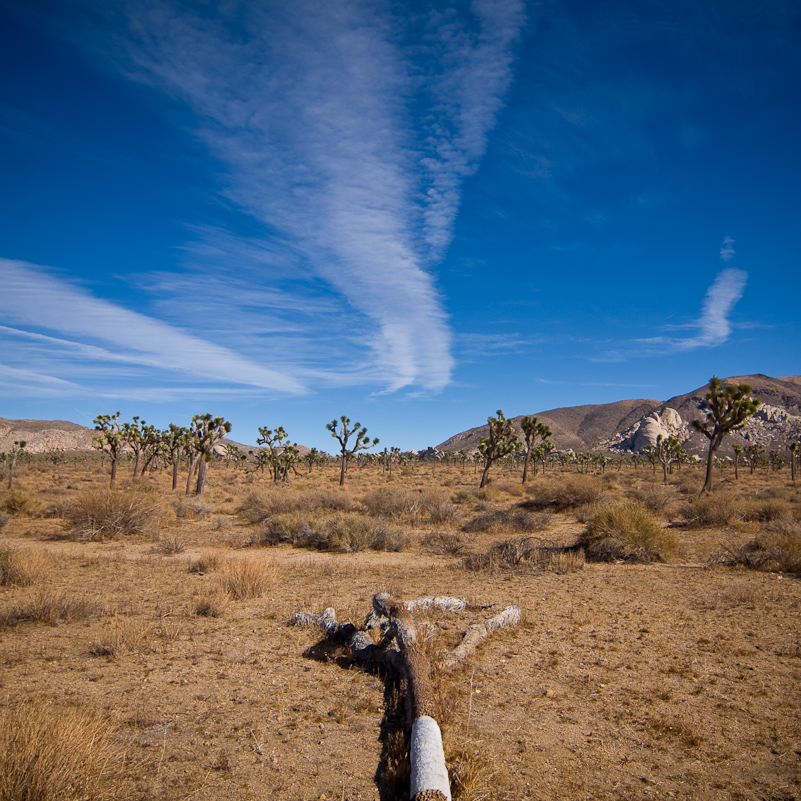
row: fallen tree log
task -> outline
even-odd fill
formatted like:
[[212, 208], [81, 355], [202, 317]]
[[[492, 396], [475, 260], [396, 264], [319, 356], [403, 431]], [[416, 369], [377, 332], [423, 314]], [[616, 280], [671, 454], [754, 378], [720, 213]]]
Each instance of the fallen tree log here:
[[[441, 596], [434, 596], [403, 602], [385, 594], [376, 594], [373, 599], [373, 610], [367, 621], [367, 631], [359, 630], [353, 624], [337, 622], [334, 609], [328, 607], [321, 616], [301, 611], [291, 618], [295, 625], [320, 627], [331, 637], [344, 643], [360, 666], [392, 671], [405, 679], [406, 688], [405, 703], [408, 724], [411, 730], [409, 752], [411, 768], [410, 797], [413, 801], [452, 800], [434, 693], [430, 679], [431, 665], [418, 645], [417, 630], [411, 612], [434, 609], [445, 611], [462, 611], [469, 607], [463, 599]], [[510, 606], [484, 623], [470, 626], [459, 645], [446, 655], [442, 663], [443, 669], [452, 670], [472, 655], [481, 642], [496, 631], [515, 627], [520, 622], [521, 614], [519, 607]], [[377, 626], [381, 632], [380, 641], [376, 645], [368, 631]], [[472, 608], [488, 609], [493, 605]]]

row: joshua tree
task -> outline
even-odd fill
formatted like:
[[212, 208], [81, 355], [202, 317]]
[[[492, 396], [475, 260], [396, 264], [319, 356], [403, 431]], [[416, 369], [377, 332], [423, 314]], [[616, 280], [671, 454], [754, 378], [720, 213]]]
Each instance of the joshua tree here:
[[320, 453], [313, 446], [306, 455], [305, 460], [308, 465], [308, 473], [311, 474], [314, 464], [320, 461]]
[[489, 437], [482, 437], [478, 447], [478, 451], [484, 461], [484, 468], [480, 484], [480, 489], [486, 485], [490, 468], [495, 461], [521, 449], [522, 445], [512, 421], [505, 418], [502, 411], [498, 409], [497, 418], [488, 416], [489, 432]]
[[154, 460], [163, 455], [163, 447], [162, 432], [158, 430], [152, 425], [145, 426], [143, 421], [141, 432], [143, 463], [141, 469], [140, 476], [143, 476]]
[[274, 482], [278, 483], [281, 473], [281, 465], [280, 454], [288, 446], [283, 443], [289, 437], [283, 427], [280, 426], [274, 430], [263, 426], [259, 428], [260, 437], [256, 440], [258, 445], [265, 445], [268, 449], [268, 453], [266, 457], [266, 462], [270, 464], [272, 470]]
[[723, 386], [719, 378], [714, 375], [710, 381], [710, 388], [706, 396], [707, 415], [705, 421], [695, 420], [692, 425], [709, 439], [709, 445], [706, 475], [702, 492], [711, 492], [712, 484], [712, 473], [715, 455], [725, 436], [744, 427], [747, 419], [755, 413], [761, 404], [759, 400], [750, 396], [751, 388], [747, 383], [734, 386]]
[[172, 465], [172, 490], [177, 489], [179, 464], [183, 454], [189, 443], [189, 432], [187, 428], [170, 423], [168, 429], [161, 431], [161, 448], [167, 462]]
[[[349, 430], [350, 421], [347, 416], [342, 415], [339, 422], [335, 419], [325, 427], [340, 444], [341, 450], [341, 461], [340, 486], [344, 486], [348, 460], [354, 456], [359, 450], [365, 450], [379, 444], [378, 437], [371, 441], [366, 435], [368, 430], [358, 422]], [[356, 437], [352, 447], [348, 448], [348, 443], [352, 436]]]
[[146, 428], [146, 423], [143, 419], [140, 424], [138, 416], [134, 416], [131, 423], [126, 422], [120, 427], [123, 433], [123, 437], [130, 450], [134, 454], [135, 460], [133, 470], [133, 477], [136, 477], [139, 469], [141, 456], [144, 446], [144, 436]]
[[681, 447], [677, 439], [671, 436], [665, 437], [660, 433], [656, 440], [656, 444], [653, 450], [656, 460], [663, 466], [663, 482], [667, 483], [668, 468], [677, 458]]
[[796, 466], [796, 462], [798, 458], [799, 450], [801, 446], [798, 441], [792, 441], [789, 447], [790, 453], [791, 477], [794, 482], [795, 480]]
[[18, 455], [23, 451], [26, 445], [26, 441], [22, 440], [14, 441], [10, 456], [10, 460], [8, 482], [8, 489], [12, 488], [13, 475], [16, 465]]
[[539, 422], [537, 417], [524, 416], [521, 421], [521, 426], [524, 436], [526, 448], [523, 470], [522, 483], [526, 484], [529, 461], [539, 441], [545, 442], [552, 434], [551, 429], [546, 425]]
[[193, 415], [189, 436], [198, 466], [196, 494], [201, 495], [204, 490], [206, 466], [213, 453], [215, 445], [223, 439], [231, 430], [231, 424], [222, 417], [214, 417], [209, 413], [202, 415]]
[[110, 484], [113, 488], [116, 477], [118, 459], [125, 445], [125, 439], [119, 423], [120, 412], [118, 410], [114, 416], [106, 414], [97, 416], [94, 420], [95, 430], [101, 432], [92, 441], [92, 446], [109, 455], [111, 462], [111, 469]]
[[732, 446], [735, 454], [734, 462], [735, 474], [735, 480], [739, 479], [738, 473], [739, 461], [743, 454], [744, 448], [742, 445], [736, 444]]
[[744, 447], [744, 459], [749, 466], [750, 474], [753, 474], [757, 466], [764, 458], [764, 447], [757, 443]]
[[284, 445], [278, 455], [278, 469], [284, 482], [288, 481], [288, 472], [291, 467], [297, 476], [297, 471], [294, 466], [295, 462], [300, 458], [300, 450], [297, 443]]
[[555, 449], [555, 445], [549, 440], [545, 440], [536, 447], [532, 455], [536, 467], [537, 462], [541, 462], [543, 475], [545, 474], [546, 463], [550, 457], [551, 452]]

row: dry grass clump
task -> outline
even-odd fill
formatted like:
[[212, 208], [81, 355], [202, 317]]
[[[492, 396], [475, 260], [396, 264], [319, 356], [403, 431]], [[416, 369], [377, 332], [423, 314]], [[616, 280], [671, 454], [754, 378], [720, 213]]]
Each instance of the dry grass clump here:
[[276, 584], [278, 576], [278, 569], [274, 561], [254, 554], [244, 556], [228, 557], [223, 560], [220, 567], [219, 586], [230, 598], [237, 601], [251, 599], [260, 597]]
[[45, 559], [40, 553], [28, 550], [22, 550], [6, 545], [0, 545], [0, 586], [29, 586], [41, 579], [45, 572]]
[[296, 515], [278, 515], [265, 522], [258, 537], [253, 544], [275, 545], [287, 543], [296, 547], [328, 551], [357, 552], [368, 550], [399, 552], [408, 549], [412, 538], [403, 531], [390, 527], [380, 520], [376, 520], [354, 513], [342, 513], [328, 518], [312, 518]]
[[156, 539], [156, 544], [153, 549], [154, 552], [169, 556], [180, 554], [186, 549], [186, 545], [183, 539], [176, 535], [171, 535], [163, 536], [159, 535]]
[[603, 487], [601, 482], [597, 477], [586, 475], [560, 475], [528, 484], [528, 493], [532, 496], [529, 500], [522, 502], [519, 507], [530, 509], [548, 509], [559, 512], [597, 503], [601, 500], [603, 493]]
[[722, 553], [712, 558], [714, 562], [728, 566], [743, 567], [768, 572], [801, 573], [801, 526], [793, 520], [782, 525], [772, 526], [770, 530], [761, 533], [744, 544], [737, 547], [726, 548]]
[[568, 549], [538, 537], [526, 537], [494, 543], [485, 553], [468, 555], [462, 562], [466, 570], [477, 571], [516, 568], [524, 564], [540, 568], [550, 569], [560, 572], [568, 572], [583, 569], [585, 559], [583, 550], [579, 548]]
[[0, 503], [0, 510], [13, 515], [32, 515], [38, 512], [40, 506], [38, 501], [21, 491], [12, 489], [7, 492]]
[[660, 561], [678, 549], [678, 541], [673, 533], [662, 528], [652, 513], [636, 500], [602, 506], [588, 523], [577, 544], [585, 548], [587, 557], [593, 561], [620, 561], [642, 563]]
[[104, 609], [95, 601], [83, 596], [76, 596], [51, 589], [45, 588], [37, 591], [32, 597], [18, 602], [7, 611], [0, 616], [0, 625], [11, 625], [21, 622], [40, 622], [56, 626], [59, 622], [85, 619], [102, 613]]
[[426, 547], [431, 549], [434, 553], [442, 555], [457, 555], [467, 547], [468, 543], [467, 539], [458, 534], [450, 532], [433, 532], [422, 538], [422, 544]]
[[227, 592], [219, 587], [200, 597], [194, 605], [194, 613], [199, 616], [206, 617], [218, 618], [223, 616], [227, 610], [231, 599]]
[[534, 532], [541, 531], [546, 528], [552, 516], [550, 511], [540, 512], [531, 512], [522, 504], [517, 508], [513, 508], [506, 510], [493, 510], [478, 516], [469, 521], [463, 526], [463, 530], [468, 533], [473, 533], [509, 529], [524, 532]]
[[81, 493], [64, 508], [63, 516], [67, 523], [69, 537], [81, 540], [97, 540], [112, 539], [118, 536], [138, 534], [152, 535], [157, 529], [161, 514], [161, 508], [152, 493], [135, 490], [90, 489]]
[[197, 497], [191, 497], [173, 500], [173, 506], [177, 518], [182, 519], [206, 519], [210, 517], [212, 510], [209, 504], [201, 498]]
[[424, 503], [423, 493], [419, 490], [390, 487], [381, 487], [370, 492], [363, 496], [360, 500], [370, 515], [394, 518], [405, 517], [411, 520], [416, 519]]
[[753, 521], [766, 523], [786, 519], [792, 518], [792, 508], [789, 502], [783, 498], [773, 497], [747, 499], [744, 505], [744, 519], [748, 521]]
[[119, 617], [115, 615], [109, 629], [97, 640], [90, 647], [90, 653], [94, 656], [117, 657], [126, 652], [147, 651], [154, 636], [154, 627], [149, 623], [139, 618]]
[[190, 562], [188, 569], [188, 573], [198, 574], [200, 575], [217, 570], [220, 564], [220, 559], [219, 555], [213, 552], [204, 552]]
[[422, 494], [422, 509], [427, 516], [428, 522], [432, 524], [441, 524], [451, 522], [457, 519], [460, 515], [460, 511], [458, 507], [451, 499], [450, 495], [446, 491], [438, 490], [425, 490]]
[[260, 523], [277, 514], [284, 514], [296, 512], [308, 513], [320, 510], [345, 511], [352, 509], [355, 501], [346, 490], [306, 490], [296, 491], [289, 488], [277, 488], [268, 490], [254, 490], [247, 495], [236, 511], [250, 523]]
[[660, 484], [650, 483], [645, 483], [631, 489], [629, 493], [631, 498], [639, 502], [650, 511], [656, 514], [664, 513], [675, 496], [673, 489]]
[[689, 501], [682, 510], [682, 515], [689, 524], [700, 527], [720, 527], [743, 521], [745, 514], [745, 503], [742, 497], [732, 492], [719, 491], [708, 494], [703, 494]]
[[77, 709], [57, 710], [47, 704], [28, 702], [0, 710], [0, 801], [67, 801], [71, 799], [93, 799], [98, 800], [115, 797], [115, 787], [108, 777], [118, 759], [112, 741], [114, 730], [107, 720], [89, 712]]

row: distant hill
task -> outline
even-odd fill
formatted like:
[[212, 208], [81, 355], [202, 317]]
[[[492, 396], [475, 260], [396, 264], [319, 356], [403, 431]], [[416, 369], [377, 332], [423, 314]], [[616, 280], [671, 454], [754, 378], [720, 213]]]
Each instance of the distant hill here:
[[[92, 449], [92, 438], [98, 433], [93, 429], [66, 421], [45, 421], [24, 419], [14, 420], [0, 418], [0, 452], [7, 452], [11, 450], [14, 441], [24, 440], [26, 444], [25, 450], [31, 453], [40, 453], [52, 451], [80, 451]], [[235, 446], [246, 453], [250, 450], [257, 450], [258, 446], [245, 445], [226, 438], [222, 440], [222, 444]], [[309, 451], [303, 446], [299, 446], [302, 456]]]
[[[589, 451], [637, 451], [654, 442], [659, 433], [677, 436], [689, 453], [702, 453], [708, 441], [691, 427], [692, 420], [704, 418], [703, 405], [709, 384], [665, 401], [645, 399], [623, 400], [612, 403], [561, 408], [531, 413], [553, 430], [552, 440], [558, 450]], [[768, 449], [782, 447], [792, 438], [801, 438], [801, 376], [772, 378], [763, 374], [723, 378], [723, 384], [749, 384], [763, 405], [743, 432], [730, 436], [726, 442], [726, 449], [736, 442], [758, 442]], [[438, 451], [474, 450], [489, 430], [485, 424], [453, 436], [436, 447]], [[512, 419], [519, 430], [522, 415]]]

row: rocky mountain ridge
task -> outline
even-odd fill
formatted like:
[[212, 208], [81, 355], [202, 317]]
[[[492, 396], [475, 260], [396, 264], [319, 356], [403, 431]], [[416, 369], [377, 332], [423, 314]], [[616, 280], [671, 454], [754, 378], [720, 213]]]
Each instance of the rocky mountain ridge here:
[[[675, 436], [690, 454], [704, 453], [709, 441], [692, 427], [692, 420], [705, 418], [704, 401], [709, 388], [708, 384], [690, 392], [662, 401], [648, 399], [626, 400], [605, 404], [561, 408], [535, 413], [538, 419], [549, 426], [553, 433], [552, 440], [558, 450], [620, 452], [632, 451], [638, 452], [655, 443], [658, 435]], [[760, 444], [767, 450], [785, 447], [791, 439], [801, 439], [801, 376], [774, 378], [756, 373], [748, 376], [734, 376], [722, 380], [725, 385], [746, 384], [752, 386], [752, 394], [762, 401], [762, 405], [743, 430], [727, 437], [722, 454], [730, 453], [734, 444]], [[436, 447], [436, 451], [474, 450], [489, 430], [486, 424], [453, 436]], [[520, 430], [521, 415], [513, 418], [516, 426]]]

